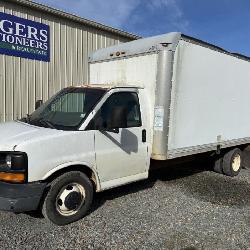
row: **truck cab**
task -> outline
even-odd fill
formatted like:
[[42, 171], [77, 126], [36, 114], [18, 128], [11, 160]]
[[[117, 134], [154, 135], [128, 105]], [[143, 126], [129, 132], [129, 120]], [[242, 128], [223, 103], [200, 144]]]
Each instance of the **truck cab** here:
[[66, 224], [82, 217], [83, 211], [87, 211], [92, 201], [94, 191], [100, 191], [135, 181], [147, 178], [150, 159], [150, 147], [148, 135], [149, 126], [147, 120], [146, 112], [142, 112], [147, 108], [144, 89], [136, 87], [127, 87], [107, 85], [84, 85], [82, 86], [65, 88], [46, 102], [37, 108], [35, 112], [20, 120], [7, 123], [0, 125], [1, 145], [5, 144], [5, 151], [1, 152], [0, 201], [0, 208], [4, 210], [19, 211], [35, 210], [41, 205], [45, 217], [57, 224]]

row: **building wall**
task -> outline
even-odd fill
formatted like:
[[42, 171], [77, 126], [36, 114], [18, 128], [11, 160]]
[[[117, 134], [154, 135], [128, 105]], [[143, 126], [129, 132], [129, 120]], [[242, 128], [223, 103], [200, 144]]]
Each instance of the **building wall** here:
[[35, 101], [39, 99], [47, 100], [51, 96], [59, 90], [67, 86], [74, 85], [78, 85], [86, 82], [88, 78], [88, 55], [91, 51], [131, 40], [133, 40], [125, 36], [106, 31], [76, 22], [69, 19], [61, 17], [45, 12], [30, 8], [25, 7], [16, 3], [0, 1], [0, 12], [3, 12], [50, 25], [51, 42], [50, 40], [51, 54], [51, 58], [50, 62], [43, 62], [22, 58], [4, 55], [0, 55], [0, 122], [16, 119], [30, 113], [34, 110]]

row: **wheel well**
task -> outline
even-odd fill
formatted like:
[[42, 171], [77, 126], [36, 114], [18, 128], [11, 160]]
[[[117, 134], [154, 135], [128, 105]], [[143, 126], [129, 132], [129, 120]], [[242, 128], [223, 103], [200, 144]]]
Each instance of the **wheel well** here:
[[245, 145], [241, 145], [237, 148], [239, 148], [243, 151], [247, 149], [250, 145], [250, 144], [243, 144]]
[[250, 148], [250, 144], [243, 144], [241, 145], [237, 145], [232, 147], [224, 148], [221, 149], [220, 155], [224, 155], [225, 153], [230, 151], [236, 148], [239, 148], [242, 152], [245, 151], [249, 146]]
[[58, 177], [67, 172], [74, 171], [79, 171], [87, 175], [87, 176], [92, 182], [95, 190], [97, 190], [98, 185], [97, 184], [97, 180], [95, 175], [93, 171], [88, 167], [84, 165], [73, 165], [61, 169], [57, 171], [48, 177], [45, 181], [49, 183]]

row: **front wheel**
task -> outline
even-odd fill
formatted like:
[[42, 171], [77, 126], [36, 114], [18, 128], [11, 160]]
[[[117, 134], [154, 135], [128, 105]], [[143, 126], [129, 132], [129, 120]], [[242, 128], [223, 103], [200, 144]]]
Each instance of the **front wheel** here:
[[79, 171], [73, 171], [64, 174], [57, 178], [51, 183], [49, 191], [46, 196], [43, 203], [42, 208], [42, 212], [45, 218], [58, 225], [65, 225], [76, 221], [82, 218], [87, 212], [90, 208], [93, 200], [93, 187], [92, 183], [88, 177], [83, 173]]

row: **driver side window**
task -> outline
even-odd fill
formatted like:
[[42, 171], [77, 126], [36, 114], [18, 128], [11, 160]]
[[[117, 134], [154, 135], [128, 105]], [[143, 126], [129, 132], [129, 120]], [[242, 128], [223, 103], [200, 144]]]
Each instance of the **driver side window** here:
[[115, 93], [108, 98], [96, 115], [87, 127], [87, 130], [109, 129], [113, 129], [112, 126], [112, 117], [113, 109], [116, 108], [124, 108], [126, 109], [127, 119], [127, 128], [134, 127], [142, 127], [140, 108], [138, 96], [136, 93], [130, 92], [121, 92], [119, 93]]

